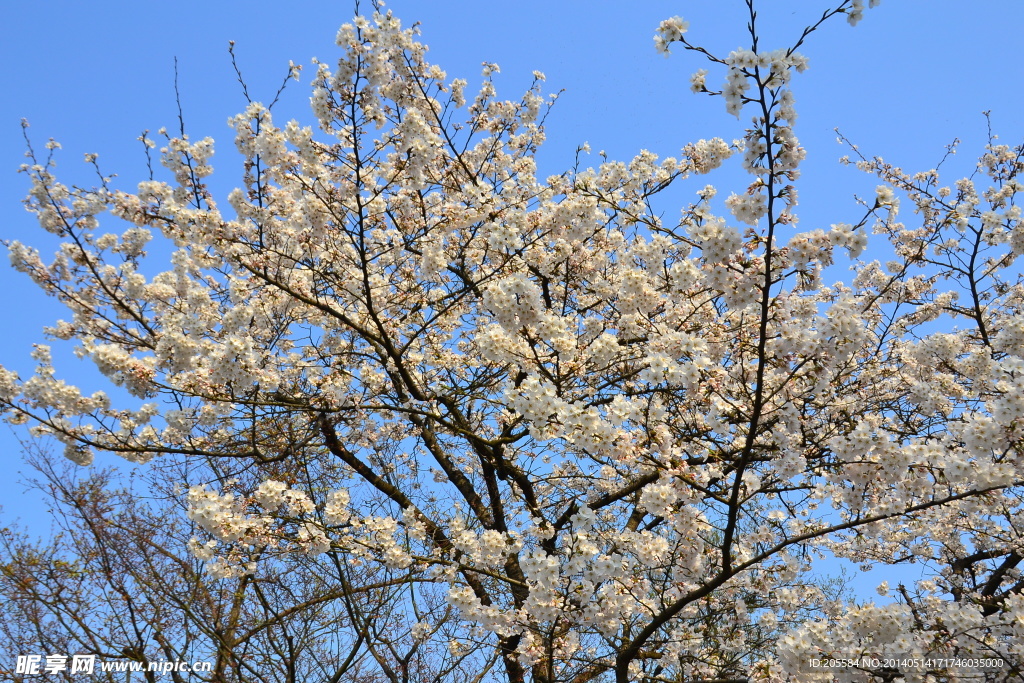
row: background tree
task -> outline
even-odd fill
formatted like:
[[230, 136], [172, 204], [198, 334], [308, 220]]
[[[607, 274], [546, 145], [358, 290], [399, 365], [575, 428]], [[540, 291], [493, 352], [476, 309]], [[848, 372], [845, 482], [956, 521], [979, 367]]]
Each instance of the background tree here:
[[[116, 670], [101, 672], [97, 664], [94, 680], [122, 681], [129, 663], [171, 662], [210, 663], [210, 671], [165, 673], [174, 681], [470, 681], [483, 679], [494, 663], [472, 649], [456, 657], [434, 633], [413, 629], [417, 617], [430, 618], [442, 637], [451, 609], [429, 584], [414, 587], [406, 574], [371, 566], [350, 567], [342, 554], [315, 556], [289, 554], [274, 562], [257, 562], [252, 572], [235, 578], [211, 581], [195, 543], [196, 525], [186, 520], [181, 499], [173, 493], [188, 478], [220, 474], [165, 462], [142, 471], [130, 481], [113, 470], [96, 470], [81, 478], [66, 459], [63, 465], [47, 451], [33, 446], [29, 460], [40, 476], [32, 482], [52, 506], [57, 533], [47, 542], [34, 541], [14, 527], [3, 530], [0, 575], [0, 608], [3, 612], [4, 666], [12, 665], [18, 654], [90, 653]], [[146, 681], [162, 678], [160, 672], [139, 673]], [[57, 675], [67, 680], [79, 680], [81, 675], [65, 671]], [[14, 680], [33, 679], [15, 675], [13, 668], [6, 673]], [[418, 600], [407, 597], [413, 588]]]
[[[461, 618], [449, 633], [451, 655], [492, 649], [509, 681], [857, 679], [866, 672], [808, 670], [813, 655], [993, 655], [1019, 662], [1020, 588], [1012, 521], [1021, 482], [1021, 284], [1012, 264], [1024, 245], [1019, 226], [1020, 150], [990, 143], [977, 177], [943, 189], [934, 170], [909, 176], [874, 159], [859, 162], [885, 182], [855, 221], [799, 232], [796, 213], [801, 148], [789, 80], [808, 63], [797, 50], [821, 23], [840, 13], [856, 24], [864, 3], [847, 0], [828, 10], [789, 47], [762, 50], [753, 3], [748, 1], [750, 47], [722, 56], [686, 41], [687, 23], [676, 16], [660, 24], [655, 45], [696, 51], [726, 76], [720, 91], [698, 70], [691, 89], [724, 98], [728, 113], [754, 115], [741, 141], [699, 140], [667, 160], [645, 151], [627, 163], [602, 160], [549, 178], [537, 179], [534, 155], [543, 138], [542, 75], [520, 101], [496, 100], [489, 67], [475, 96], [427, 61], [414, 31], [379, 13], [341, 27], [337, 65], [317, 64], [312, 101], [319, 129], [275, 125], [270, 108], [254, 102], [232, 121], [245, 179], [222, 208], [206, 186], [214, 142], [169, 136], [160, 156], [175, 182], [143, 181], [136, 191], [62, 186], [47, 159], [33, 156], [30, 207], [65, 246], [51, 265], [21, 243], [11, 243], [12, 262], [72, 311], [50, 334], [70, 340], [114, 382], [148, 404], [118, 410], [104, 393], [87, 396], [56, 378], [47, 347], [37, 347], [38, 372], [26, 381], [0, 370], [0, 396], [12, 417], [62, 441], [69, 459], [86, 464], [95, 448], [137, 459], [212, 463], [216, 477], [187, 478], [189, 516], [212, 540], [194, 543], [196, 554], [221, 581], [244, 581], [265, 563], [323, 554], [400, 575], [413, 592], [441, 585]], [[945, 584], [902, 591], [903, 603], [850, 609], [810, 573], [810, 558], [826, 550], [860, 561], [903, 562], [903, 550], [941, 565]], [[658, 208], [665, 189], [716, 169], [734, 155], [753, 180], [720, 204], [704, 182], [676, 222]], [[852, 282], [823, 284], [835, 260], [862, 256], [870, 230], [889, 239], [891, 262], [861, 263]], [[384, 652], [392, 639], [356, 617], [350, 623], [372, 653]], [[376, 582], [376, 569], [339, 582], [343, 594], [358, 595]], [[919, 228], [900, 223], [899, 197], [908, 196], [922, 216]], [[104, 210], [131, 226], [119, 234], [97, 232]], [[417, 613], [423, 633], [450, 623]], [[149, 263], [166, 250], [173, 268], [157, 273]], [[932, 675], [975, 675], [941, 663]]]

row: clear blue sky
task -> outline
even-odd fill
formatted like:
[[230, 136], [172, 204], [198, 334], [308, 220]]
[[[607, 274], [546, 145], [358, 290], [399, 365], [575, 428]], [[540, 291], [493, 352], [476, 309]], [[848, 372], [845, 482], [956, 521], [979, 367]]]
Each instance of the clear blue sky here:
[[[0, 237], [41, 246], [45, 257], [54, 247], [19, 204], [29, 185], [16, 171], [25, 151], [19, 121], [25, 116], [37, 146], [53, 136], [65, 146], [57, 167], [66, 182], [92, 183], [82, 153], [97, 152], [105, 173], [118, 173], [126, 190], [143, 177], [146, 162], [136, 138], [142, 130], [178, 125], [172, 77], [176, 55], [186, 123], [192, 137], [214, 136], [222, 152], [215, 177], [230, 187], [240, 171], [230, 164], [227, 118], [245, 106], [225, 49], [232, 39], [254, 100], [270, 101], [291, 60], [308, 66], [301, 82], [290, 85], [281, 111], [310, 123], [307, 101], [312, 56], [330, 62], [337, 53], [333, 40], [338, 26], [352, 17], [353, 3], [180, 0], [172, 3], [50, 1], [6, 3], [0, 41], [4, 92], [0, 104]], [[966, 175], [985, 140], [984, 110], [991, 110], [994, 128], [1010, 144], [1024, 139], [1024, 106], [1018, 40], [1024, 17], [1022, 0], [885, 0], [854, 29], [836, 17], [810, 38], [801, 51], [810, 57], [810, 69], [793, 83], [800, 115], [796, 131], [809, 154], [800, 191], [803, 229], [854, 219], [853, 193], [870, 193], [875, 181], [835, 162], [843, 152], [832, 131], [837, 126], [869, 155], [878, 154], [912, 171], [932, 168], [955, 136], [964, 141], [955, 167]], [[542, 170], [552, 174], [570, 166], [576, 146], [585, 141], [615, 158], [630, 158], [643, 147], [666, 157], [688, 142], [707, 137], [741, 138], [744, 123], [726, 114], [721, 100], [691, 95], [687, 77], [703, 65], [697, 55], [678, 50], [668, 60], [654, 52], [652, 37], [659, 20], [678, 14], [690, 21], [689, 39], [720, 54], [748, 44], [742, 0], [621, 1], [539, 0], [499, 3], [464, 0], [396, 0], [387, 5], [406, 23], [420, 22], [430, 58], [452, 76], [478, 80], [482, 60], [500, 64], [499, 96], [516, 97], [528, 86], [534, 69], [547, 73], [547, 92], [566, 90], [548, 120], [548, 143], [540, 154]], [[0, 309], [7, 324], [0, 338], [0, 363], [29, 376], [31, 343], [42, 341], [41, 328], [63, 314], [26, 279], [5, 266], [0, 267]], [[761, 0], [762, 50], [789, 46], [828, 4], [814, 0]], [[0, 430], [0, 506], [45, 533], [46, 513], [23, 493], [12, 472], [20, 468], [17, 443], [4, 426]], [[80, 363], [61, 353], [63, 375], [93, 390], [102, 386]], [[717, 85], [725, 76], [712, 70], [708, 85]]]

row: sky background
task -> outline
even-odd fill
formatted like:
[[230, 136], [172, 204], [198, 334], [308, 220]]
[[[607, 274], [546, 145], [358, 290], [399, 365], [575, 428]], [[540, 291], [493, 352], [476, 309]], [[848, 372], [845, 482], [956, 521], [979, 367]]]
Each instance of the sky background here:
[[[65, 183], [94, 184], [82, 154], [97, 153], [103, 172], [120, 176], [114, 184], [129, 190], [148, 173], [138, 136], [144, 129], [177, 128], [174, 82], [175, 56], [186, 128], [192, 138], [213, 137], [219, 141], [214, 178], [225, 191], [240, 182], [226, 120], [246, 106], [226, 49], [232, 39], [253, 99], [269, 103], [286, 73], [289, 59], [306, 66], [300, 83], [292, 82], [274, 113], [312, 125], [308, 102], [311, 58], [334, 61], [336, 28], [353, 16], [354, 2], [177, 1], [173, 3], [112, 1], [91, 3], [51, 0], [45, 3], [5, 2], [0, 48], [4, 92], [0, 104], [0, 238], [36, 245], [46, 258], [57, 245], [20, 206], [29, 184], [17, 171], [26, 150], [19, 121], [26, 117], [37, 151], [51, 137], [62, 143], [57, 177]], [[969, 174], [987, 138], [983, 111], [991, 110], [993, 128], [1004, 142], [1017, 145], [1024, 136], [1024, 94], [1017, 37], [1024, 22], [1024, 2], [1017, 0], [885, 0], [854, 28], [836, 16], [810, 37], [800, 51], [810, 58], [810, 69], [792, 82], [800, 115], [795, 132], [809, 152], [799, 187], [801, 230], [859, 219], [854, 194], [871, 195], [875, 180], [836, 161], [849, 151], [836, 143], [836, 126], [868, 155], [879, 155], [909, 171], [932, 169], [955, 137], [962, 141], [959, 155], [944, 167], [957, 176]], [[542, 177], [571, 167], [576, 148], [584, 142], [616, 159], [628, 160], [642, 149], [673, 157], [685, 143], [710, 137], [740, 138], [748, 118], [727, 115], [722, 99], [690, 94], [689, 75], [707, 63], [676, 46], [668, 60], [655, 52], [652, 37], [660, 20], [679, 14], [690, 22], [689, 40], [721, 56], [749, 42], [742, 0], [624, 1], [524, 0], [514, 3], [395, 0], [387, 6], [407, 24], [420, 22], [429, 59], [454, 76], [479, 84], [481, 61], [499, 63], [499, 97], [518, 99], [538, 69], [547, 75], [546, 92], [563, 91], [547, 122], [548, 141], [538, 156]], [[43, 341], [41, 329], [64, 315], [61, 308], [5, 264], [0, 267], [0, 310], [6, 323], [0, 338], [0, 365], [31, 375], [31, 344]], [[16, 516], [43, 535], [50, 526], [45, 508], [18, 483], [19, 445], [9, 429], [0, 425], [0, 500], [6, 521]], [[816, 0], [763, 0], [758, 4], [762, 50], [787, 47], [830, 5]], [[59, 373], [89, 392], [105, 387], [94, 371], [54, 344]], [[713, 178], [723, 196], [743, 189], [742, 178], [728, 172]], [[858, 592], [867, 595], [891, 570], [855, 581]], [[700, 177], [679, 190], [682, 202], [708, 181]], [[708, 86], [718, 88], [725, 74], [711, 67]], [[678, 216], [678, 205], [666, 208], [666, 217]], [[116, 460], [99, 455], [100, 465]]]

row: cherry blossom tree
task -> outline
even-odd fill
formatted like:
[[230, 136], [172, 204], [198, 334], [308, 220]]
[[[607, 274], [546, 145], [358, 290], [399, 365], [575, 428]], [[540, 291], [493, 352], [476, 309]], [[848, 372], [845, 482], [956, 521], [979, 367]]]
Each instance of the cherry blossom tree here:
[[[0, 368], [0, 399], [11, 421], [62, 441], [71, 460], [87, 465], [97, 449], [137, 461], [214, 463], [219, 476], [185, 480], [194, 555], [217, 581], [241, 582], [275, 563], [326, 556], [338, 566], [338, 587], [355, 595], [386, 571], [405, 580], [403, 637], [501, 663], [483, 674], [511, 681], [561, 681], [1008, 680], [1020, 675], [1024, 630], [1019, 513], [1024, 472], [1024, 285], [1013, 263], [1024, 247], [1017, 195], [1024, 149], [990, 141], [971, 177], [948, 183], [933, 169], [913, 174], [855, 153], [850, 163], [879, 178], [877, 193], [827, 229], [802, 230], [797, 210], [801, 160], [791, 78], [808, 66], [800, 50], [819, 25], [840, 15], [855, 25], [865, 10], [862, 0], [843, 0], [781, 49], [761, 48], [753, 0], [748, 0], [750, 46], [722, 56], [688, 41], [686, 20], [669, 18], [656, 29], [656, 48], [691, 53], [708, 63], [690, 79], [693, 92], [722, 98], [728, 113], [753, 119], [726, 139], [698, 140], [667, 159], [648, 152], [587, 167], [584, 147], [570, 171], [540, 179], [535, 159], [547, 110], [541, 73], [522, 99], [498, 100], [488, 67], [477, 91], [428, 62], [416, 32], [382, 11], [341, 26], [337, 63], [316, 63], [311, 103], [317, 126], [275, 122], [271, 107], [253, 102], [231, 122], [243, 164], [243, 185], [219, 201], [208, 186], [214, 141], [167, 135], [159, 157], [173, 181], [145, 180], [129, 193], [102, 176], [97, 188], [65, 186], [54, 175], [51, 150], [23, 169], [33, 182], [28, 207], [64, 244], [51, 264], [23, 243], [9, 243], [12, 263], [72, 313], [49, 329], [139, 403], [83, 394], [57, 377], [47, 346], [36, 347], [38, 370], [27, 380]], [[825, 553], [863, 564], [923, 561], [936, 568], [935, 581], [894, 588], [895, 603], [850, 603], [810, 572], [810, 560]], [[699, 177], [729, 162], [751, 177], [723, 200]], [[663, 191], [690, 183], [697, 199], [665, 219]], [[415, 607], [440, 586], [459, 620]], [[813, 668], [812, 659], [863, 657], [856, 667]], [[960, 666], [953, 657], [1001, 659], [1000, 667]], [[379, 651], [394, 640], [353, 624]], [[840, 262], [858, 266], [848, 282], [834, 275]]]

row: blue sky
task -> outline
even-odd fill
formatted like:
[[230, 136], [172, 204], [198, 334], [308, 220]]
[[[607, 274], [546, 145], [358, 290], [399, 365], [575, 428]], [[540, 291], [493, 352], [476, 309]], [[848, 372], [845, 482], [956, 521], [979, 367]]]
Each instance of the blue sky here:
[[[240, 170], [230, 164], [227, 118], [245, 107], [227, 52], [232, 39], [254, 100], [270, 101], [292, 60], [307, 67], [301, 83], [292, 83], [279, 110], [309, 124], [308, 93], [312, 56], [330, 62], [337, 53], [333, 40], [338, 26], [351, 18], [353, 3], [236, 1], [155, 3], [53, 1], [44, 3], [7, 3], [0, 39], [4, 90], [0, 103], [0, 237], [35, 244], [47, 255], [54, 247], [19, 204], [29, 185], [16, 171], [25, 151], [19, 121], [27, 117], [37, 147], [53, 136], [63, 144], [58, 171], [66, 182], [92, 183], [81, 155], [96, 152], [105, 173], [117, 173], [126, 189], [145, 176], [145, 158], [136, 138], [142, 130], [177, 126], [173, 67], [176, 56], [186, 125], [191, 137], [214, 136], [222, 152], [215, 178], [231, 188]], [[885, 0], [854, 29], [837, 17], [808, 39], [801, 51], [810, 57], [810, 69], [793, 83], [800, 116], [796, 131], [809, 153], [800, 190], [802, 229], [856, 220], [855, 193], [871, 193], [873, 179], [836, 162], [845, 151], [835, 141], [836, 126], [868, 155], [878, 154], [910, 171], [932, 168], [955, 137], [963, 140], [959, 157], [948, 165], [967, 175], [986, 138], [985, 110], [991, 110], [994, 129], [1010, 144], [1024, 138], [1024, 106], [1017, 32], [1024, 23], [1024, 2], [1013, 0]], [[697, 55], [678, 50], [667, 60], [654, 51], [652, 37], [659, 20], [678, 14], [690, 21], [689, 39], [722, 55], [747, 43], [743, 2], [734, 0], [629, 3], [620, 1], [524, 0], [514, 3], [396, 0], [387, 6], [407, 23], [420, 22], [430, 58], [453, 76], [478, 81], [481, 61], [499, 63], [498, 95], [515, 99], [528, 87], [533, 69], [547, 74], [547, 92], [564, 91], [548, 120], [548, 142], [540, 153], [541, 170], [552, 174], [571, 166], [576, 147], [584, 141], [616, 158], [629, 158], [644, 148], [668, 157], [689, 141], [710, 137], [739, 138], [745, 122], [725, 114], [723, 101], [689, 93], [688, 75], [704, 65]], [[0, 266], [1, 309], [8, 324], [0, 340], [0, 364], [31, 374], [31, 343], [42, 341], [41, 327], [61, 317], [61, 310], [19, 274]], [[762, 49], [786, 48], [828, 5], [817, 0], [761, 0]], [[45, 532], [47, 515], [10, 476], [0, 477], [0, 501], [6, 512]], [[0, 455], [5, 473], [19, 468], [17, 441], [0, 427]], [[95, 375], [64, 353], [63, 375], [98, 390]], [[717, 85], [725, 76], [712, 69], [708, 85]], [[700, 178], [681, 196], [688, 196], [706, 182]]]

